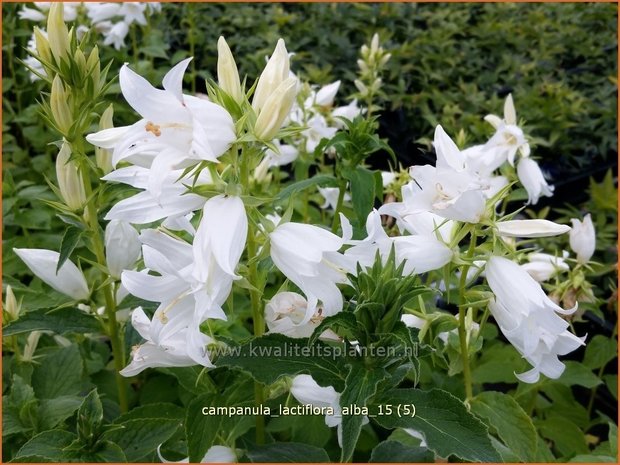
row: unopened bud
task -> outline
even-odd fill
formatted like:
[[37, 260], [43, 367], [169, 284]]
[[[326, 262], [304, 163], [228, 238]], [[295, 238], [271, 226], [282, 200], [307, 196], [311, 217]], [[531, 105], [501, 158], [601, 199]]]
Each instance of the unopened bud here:
[[373, 55], [377, 53], [379, 50], [379, 35], [376, 33], [375, 33], [372, 38], [371, 42], [371, 46], [370, 48]]
[[218, 83], [220, 87], [238, 103], [241, 103], [243, 99], [238, 71], [234, 58], [230, 49], [223, 36], [221, 36], [218, 41], [218, 58], [217, 67]]
[[50, 101], [50, 105], [53, 118], [56, 125], [63, 135], [67, 135], [73, 123], [72, 113], [69, 107], [68, 99], [68, 95], [59, 76], [57, 74], [52, 83]]
[[65, 140], [57, 157], [56, 164], [56, 170], [58, 185], [61, 195], [66, 205], [72, 210], [76, 211], [81, 210], [86, 202], [86, 198], [83, 180], [82, 176], [75, 162], [70, 160], [71, 154], [70, 146]]
[[[110, 173], [113, 169], [112, 162], [112, 151], [108, 149], [104, 149], [96, 146], [95, 151], [96, 163], [99, 168], [106, 174]], [[111, 103], [102, 114], [99, 123], [99, 129], [101, 130], [113, 128], [113, 106]]]
[[389, 53], [386, 54], [382, 56], [384, 57], [381, 58], [380, 65], [383, 66], [388, 62], [391, 57], [391, 54]]
[[368, 93], [368, 89], [364, 83], [361, 80], [357, 79], [355, 81], [354, 79], [354, 84], [362, 96], [366, 96]]
[[266, 105], [267, 101], [270, 96], [280, 85], [283, 81], [289, 77], [290, 65], [290, 59], [283, 39], [279, 39], [275, 49], [267, 64], [262, 72], [257, 84], [252, 103], [253, 109], [257, 112]]
[[284, 121], [289, 114], [296, 97], [298, 86], [297, 78], [289, 77], [280, 84], [276, 90], [272, 92], [258, 116], [255, 126], [255, 134], [258, 139], [266, 141], [273, 139], [281, 127]]
[[61, 59], [68, 60], [70, 45], [70, 35], [64, 20], [64, 8], [62, 2], [53, 2], [50, 7], [48, 15], [47, 30], [51, 51], [58, 64], [61, 64]]
[[86, 68], [88, 73], [93, 84], [94, 95], [98, 94], [101, 88], [100, 77], [101, 79], [100, 66], [100, 60], [97, 46], [95, 46], [90, 53], [87, 60], [86, 64]]
[[52, 63], [52, 54], [49, 42], [46, 33], [37, 27], [34, 27], [34, 32], [36, 48], [37, 53], [40, 58], [47, 63]]
[[6, 289], [4, 308], [6, 313], [8, 322], [17, 320], [21, 311], [21, 307], [18, 303], [10, 285], [8, 285]]
[[[74, 61], [77, 67], [80, 74], [80, 76], [85, 76], [87, 71], [87, 67], [86, 58], [83, 52], [79, 48], [75, 51], [74, 56]], [[83, 82], [79, 83], [83, 85]]]

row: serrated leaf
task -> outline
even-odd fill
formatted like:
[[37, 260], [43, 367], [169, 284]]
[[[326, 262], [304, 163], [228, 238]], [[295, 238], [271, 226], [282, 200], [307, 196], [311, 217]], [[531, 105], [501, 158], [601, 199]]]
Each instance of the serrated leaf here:
[[96, 439], [103, 419], [103, 408], [96, 389], [93, 389], [84, 399], [79, 408], [77, 416], [77, 426], [78, 438], [82, 443], [89, 444], [93, 443]]
[[308, 338], [290, 338], [280, 334], [269, 334], [249, 341], [239, 346], [229, 348], [224, 354], [219, 356], [214, 363], [220, 367], [224, 366], [240, 369], [250, 374], [253, 378], [262, 383], [270, 384], [284, 376], [290, 376], [303, 373], [310, 374], [317, 383], [323, 386], [333, 385], [336, 390], [343, 390], [347, 370], [343, 364], [342, 357], [332, 357], [315, 355], [311, 352], [319, 353], [318, 347], [320, 346], [324, 354], [333, 353], [327, 345], [319, 342], [308, 348]]
[[273, 463], [326, 463], [331, 461], [324, 449], [302, 443], [286, 442], [275, 443], [259, 446], [254, 446], [248, 449], [246, 453], [251, 462], [260, 463], [270, 462]]
[[28, 312], [20, 316], [19, 319], [7, 325], [3, 330], [3, 335], [7, 336], [24, 333], [28, 333], [38, 330], [48, 330], [61, 335], [72, 333], [84, 334], [85, 333], [97, 333], [101, 331], [101, 325], [95, 316], [87, 314], [75, 308], [63, 308], [51, 311], [43, 309]]
[[421, 432], [424, 436], [429, 449], [443, 457], [454, 455], [468, 461], [496, 462], [502, 459], [493, 446], [487, 434], [487, 429], [482, 422], [469, 412], [463, 402], [449, 393], [439, 389], [433, 389], [429, 391], [423, 391], [416, 389], [396, 389], [377, 396], [373, 403], [375, 406], [389, 404], [394, 406], [414, 404], [416, 408], [415, 416], [399, 416], [395, 413], [391, 415], [376, 416], [375, 420], [382, 426], [388, 428], [411, 428]]
[[52, 399], [57, 397], [78, 394], [81, 388], [83, 368], [81, 356], [77, 345], [73, 344], [50, 352], [41, 359], [39, 359], [39, 365], [35, 367], [32, 377], [32, 385], [36, 394], [38, 399]]
[[489, 391], [478, 394], [470, 403], [472, 411], [495, 429], [500, 439], [524, 462], [535, 462], [538, 436], [535, 428], [530, 418], [517, 402], [509, 395], [498, 392]]
[[369, 463], [428, 463], [434, 462], [434, 454], [426, 448], [409, 446], [403, 444], [397, 441], [392, 441], [388, 440], [380, 443], [372, 451]]
[[58, 430], [51, 430], [39, 434], [35, 436], [22, 446], [15, 456], [13, 460], [19, 462], [19, 458], [33, 456], [42, 457], [50, 461], [61, 462], [66, 458], [63, 449], [69, 446], [76, 438], [75, 434], [66, 431]]
[[178, 418], [166, 419], [162, 418], [150, 419], [139, 418], [125, 421], [117, 424], [123, 428], [112, 430], [103, 434], [103, 438], [119, 445], [129, 462], [139, 462], [155, 452], [158, 446], [169, 439], [181, 428], [182, 423]]
[[353, 313], [343, 311], [331, 316], [325, 317], [315, 329], [308, 342], [309, 345], [314, 344], [319, 338], [323, 332], [329, 329], [333, 331], [340, 336], [346, 335], [340, 330], [344, 330], [347, 334], [353, 337], [352, 341], [357, 339], [355, 336], [358, 330], [357, 321]]
[[154, 403], [137, 407], [117, 418], [114, 423], [119, 424], [130, 420], [145, 419], [156, 419], [161, 418], [170, 420], [171, 419], [182, 420], [185, 415], [184, 409], [177, 405], [169, 403]]
[[69, 226], [66, 230], [61, 241], [58, 264], [57, 265], [56, 272], [58, 272], [62, 266], [70, 256], [73, 251], [77, 245], [84, 231], [78, 228], [73, 226]]
[[43, 431], [51, 429], [55, 427], [60, 423], [71, 416], [79, 407], [82, 401], [82, 398], [75, 396], [62, 396], [52, 399], [44, 399], [40, 401], [38, 414], [39, 422], [39, 428]]
[[[378, 384], [389, 376], [385, 370], [377, 367], [368, 368], [361, 363], [353, 363], [345, 382], [345, 387], [340, 397], [340, 405], [342, 409], [354, 406], [362, 408], [367, 406], [367, 401], [376, 394]], [[352, 457], [363, 425], [364, 415], [342, 414], [342, 445], [341, 462], [348, 462]]]

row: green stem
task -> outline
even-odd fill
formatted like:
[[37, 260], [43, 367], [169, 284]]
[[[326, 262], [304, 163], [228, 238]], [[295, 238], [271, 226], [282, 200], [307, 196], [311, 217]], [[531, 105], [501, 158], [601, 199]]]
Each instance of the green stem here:
[[[470, 265], [466, 264], [461, 267], [461, 273], [459, 285], [459, 326], [458, 331], [460, 343], [460, 347], [463, 366], [463, 375], [465, 388], [466, 400], [468, 401], [473, 398], [473, 394], [471, 374], [469, 359], [467, 335], [466, 323], [465, 319], [466, 315], [465, 302], [465, 290], [467, 283], [467, 275]], [[476, 243], [476, 234], [474, 229], [471, 234], [469, 246], [466, 257], [471, 260], [475, 251]]]
[[[118, 328], [118, 323], [116, 317], [116, 303], [114, 293], [112, 287], [112, 283], [108, 282], [103, 286], [105, 305], [105, 313], [108, 319], [108, 323], [107, 332], [111, 342], [115, 371], [115, 376], [117, 387], [121, 413], [128, 412], [128, 401], [126, 380], [120, 373], [125, 364], [123, 347]], [[107, 266], [103, 242], [101, 237], [100, 230], [95, 202], [96, 196], [91, 196], [92, 192], [88, 170], [82, 170], [83, 180], [85, 189], [86, 197], [91, 199], [85, 210], [85, 219], [91, 232], [91, 243], [98, 263], [103, 266]], [[103, 275], [103, 280], [108, 281], [109, 275]]]
[[332, 221], [331, 232], [336, 233], [339, 222], [339, 214], [342, 207], [346, 190], [346, 181], [342, 180], [339, 186], [339, 194], [336, 207]]
[[[253, 287], [250, 291], [250, 296], [253, 324], [254, 337], [259, 337], [264, 334], [264, 328], [265, 324], [261, 304], [261, 295], [258, 272], [256, 233], [256, 228], [252, 221], [248, 221], [248, 228], [247, 252], [248, 266], [248, 281]], [[249, 153], [242, 153], [240, 167], [240, 180], [243, 186], [245, 193], [250, 194]], [[265, 418], [261, 415], [256, 415], [256, 440], [257, 444], [265, 444]], [[259, 407], [265, 402], [265, 397], [264, 386], [255, 380], [254, 387], [255, 405]]]

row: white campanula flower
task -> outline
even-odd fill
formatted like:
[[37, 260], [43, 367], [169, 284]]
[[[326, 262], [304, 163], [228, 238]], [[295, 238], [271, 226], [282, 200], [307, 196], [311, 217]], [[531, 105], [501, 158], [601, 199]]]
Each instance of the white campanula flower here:
[[570, 247], [577, 255], [577, 259], [579, 263], [585, 263], [590, 260], [594, 253], [596, 245], [596, 235], [594, 226], [592, 222], [591, 215], [587, 213], [582, 222], [575, 218], [571, 219], [573, 227], [570, 234]]
[[568, 256], [568, 252], [564, 251], [562, 257], [559, 257], [544, 253], [532, 253], [528, 255], [529, 262], [521, 265], [521, 268], [525, 270], [530, 276], [538, 282], [543, 282], [548, 280], [557, 274], [563, 271], [569, 271], [569, 267], [565, 260]]
[[120, 10], [122, 5], [120, 3], [102, 2], [85, 2], [84, 5], [88, 17], [92, 23], [99, 23], [103, 21], [109, 20], [114, 17], [119, 15]]
[[511, 237], [520, 237], [527, 238], [548, 237], [564, 234], [571, 230], [570, 226], [557, 224], [548, 220], [540, 219], [530, 219], [528, 220], [513, 220], [503, 221], [496, 223], [496, 227], [500, 236]]
[[208, 358], [200, 357], [198, 362], [191, 352], [197, 347], [205, 347], [213, 340], [202, 333], [197, 334], [197, 344], [191, 346], [188, 341], [189, 326], [183, 325], [175, 331], [170, 332], [156, 342], [153, 341], [152, 330], [154, 318], [152, 322], [139, 306], [132, 313], [131, 317], [132, 327], [144, 338], [145, 342], [133, 348], [129, 365], [120, 371], [121, 375], [128, 377], [135, 376], [146, 368], [163, 367], [178, 367], [193, 366], [199, 363], [205, 366], [212, 366]]
[[[273, 297], [267, 304], [265, 308], [265, 320], [271, 333], [278, 333], [295, 338], [301, 338], [310, 337], [313, 332], [323, 319], [322, 311], [319, 307], [310, 319], [304, 323], [307, 313], [308, 303], [306, 299], [298, 293], [292, 292], [280, 292]], [[321, 338], [338, 339], [336, 334], [329, 330], [324, 332]]]
[[337, 131], [339, 129], [335, 128], [329, 127], [326, 120], [323, 116], [316, 114], [309, 119], [305, 125], [309, 127], [301, 133], [306, 138], [306, 151], [312, 154], [322, 139], [331, 139]]
[[145, 13], [147, 7], [147, 3], [133, 2], [123, 2], [121, 7], [119, 11], [119, 15], [123, 17], [123, 22], [130, 25], [134, 22], [143, 26], [147, 24]]
[[314, 106], [325, 107], [330, 107], [333, 105], [335, 97], [339, 89], [341, 81], [339, 80], [322, 87], [317, 91], [312, 90], [309, 97], [305, 100], [304, 105], [305, 108], [310, 108]]
[[111, 45], [117, 50], [119, 50], [125, 46], [125, 39], [129, 32], [129, 25], [126, 23], [121, 21], [114, 24], [109, 23], [109, 27], [105, 27], [103, 22], [101, 23], [100, 28], [104, 36], [104, 45]]
[[542, 196], [550, 197], [553, 195], [554, 187], [549, 185], [545, 179], [538, 163], [530, 158], [522, 158], [517, 165], [517, 173], [519, 180], [528, 193], [528, 203], [535, 205]]
[[111, 220], [106, 227], [104, 236], [105, 242], [106, 263], [111, 276], [115, 278], [120, 278], [121, 273], [126, 269], [132, 269], [134, 265], [141, 255], [141, 245], [137, 230], [127, 222], [120, 220]]
[[467, 169], [465, 158], [440, 125], [436, 127], [434, 143], [437, 156], [437, 162], [435, 167], [428, 165], [410, 167], [410, 174], [413, 180], [409, 185], [412, 193], [408, 207], [412, 211], [428, 211], [447, 219], [475, 223], [480, 221], [485, 209], [485, 196], [478, 177]]
[[517, 151], [525, 158], [529, 157], [530, 153], [530, 147], [521, 128], [517, 126], [517, 117], [512, 96], [510, 93], [505, 100], [504, 109], [504, 118], [502, 119], [494, 115], [487, 115], [484, 119], [488, 122], [496, 129], [496, 133], [485, 145], [485, 149], [490, 150], [498, 150], [502, 155], [503, 159], [508, 161], [514, 167], [514, 161]]
[[[178, 221], [182, 221], [183, 227], [178, 230], [192, 229], [191, 225], [182, 219], [190, 213], [203, 207], [206, 199], [200, 195], [188, 193], [184, 184], [191, 185], [194, 179], [182, 178], [182, 170], [170, 171], [159, 187], [160, 195], [155, 195], [148, 190], [151, 178], [151, 172], [146, 168], [135, 166], [128, 166], [111, 172], [102, 178], [106, 181], [123, 183], [139, 189], [143, 189], [143, 191], [116, 203], [108, 212], [105, 217], [106, 220], [120, 220], [135, 224], [145, 224], [166, 218], [169, 224], [174, 224]], [[196, 185], [209, 184], [211, 179], [207, 171], [203, 170], [199, 176]]]
[[559, 379], [566, 366], [558, 360], [558, 356], [567, 354], [584, 344], [583, 340], [568, 331], [569, 323], [557, 314], [573, 314], [577, 307], [566, 311], [550, 300], [541, 287], [525, 270], [515, 263], [505, 258], [494, 256], [488, 260], [486, 267], [486, 277], [489, 285], [495, 296], [489, 307], [502, 332], [519, 353], [534, 367], [522, 374], [516, 374], [517, 378], [526, 383], [537, 382], [541, 373], [552, 379]]
[[366, 222], [367, 238], [361, 241], [348, 241], [354, 246], [346, 250], [345, 256], [350, 257], [364, 267], [371, 267], [378, 251], [383, 260], [387, 260], [391, 250], [394, 246], [397, 263], [405, 261], [404, 274], [418, 274], [440, 268], [451, 260], [453, 253], [447, 246], [433, 235], [420, 234], [396, 237], [389, 237], [382, 227], [380, 213], [374, 210], [369, 215]]
[[232, 118], [225, 109], [207, 100], [182, 94], [182, 81], [184, 73], [191, 59], [187, 59], [180, 62], [167, 73], [163, 80], [164, 90], [154, 88], [143, 78], [124, 65], [120, 72], [120, 84], [123, 95], [132, 108], [144, 118], [129, 127], [107, 129], [87, 136], [87, 140], [100, 148], [113, 149], [112, 162], [115, 167], [122, 160], [150, 169], [149, 189], [156, 195], [161, 193], [160, 187], [163, 179], [167, 177], [171, 171], [188, 167], [202, 161], [216, 161], [229, 147], [236, 138]]
[[354, 264], [339, 251], [350, 237], [351, 231], [345, 231], [344, 239], [317, 226], [292, 222], [281, 224], [270, 234], [271, 252], [271, 258], [278, 269], [290, 280], [302, 290], [308, 300], [308, 304], [305, 317], [299, 324], [303, 324], [310, 320], [316, 311], [319, 301], [322, 303], [323, 315], [328, 317], [342, 311], [343, 301], [342, 295], [336, 284], [347, 283], [346, 273], [353, 270]]
[[59, 252], [43, 249], [35, 249], [15, 248], [14, 251], [35, 275], [47, 284], [56, 290], [76, 300], [83, 300], [88, 299], [90, 292], [85, 278], [83, 274], [71, 260], [66, 260], [57, 272], [56, 271], [60, 256]]

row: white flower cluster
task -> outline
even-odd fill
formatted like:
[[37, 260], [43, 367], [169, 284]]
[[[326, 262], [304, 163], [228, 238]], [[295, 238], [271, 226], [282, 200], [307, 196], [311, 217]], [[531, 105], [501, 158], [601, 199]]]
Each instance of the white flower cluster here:
[[[183, 76], [191, 58], [179, 62], [163, 77], [163, 89], [157, 89], [124, 64], [120, 72], [120, 86], [125, 99], [141, 118], [130, 126], [105, 129], [86, 138], [98, 148], [111, 151], [112, 170], [102, 179], [132, 186], [140, 192], [117, 203], [107, 213], [106, 245], [109, 274], [134, 296], [159, 304], [151, 319], [140, 307], [134, 310], [130, 321], [146, 342], [133, 349], [132, 361], [121, 373], [131, 377], [148, 367], [201, 365], [212, 366], [207, 347], [214, 340], [202, 332], [201, 325], [209, 319], [227, 319], [223, 306], [230, 294], [248, 238], [248, 216], [237, 186], [228, 186], [224, 192], [215, 166], [224, 155], [238, 156], [228, 149], [248, 139], [272, 144], [284, 123], [308, 124], [303, 145], [295, 150], [313, 151], [323, 137], [331, 137], [339, 128], [327, 124], [337, 113], [350, 119], [361, 112], [355, 102], [324, 115], [332, 106], [339, 82], [312, 91], [301, 106], [294, 104], [300, 83], [291, 73], [288, 52], [280, 39], [257, 83], [250, 108], [243, 93], [234, 59], [223, 38], [218, 44], [218, 79], [220, 89], [251, 114], [251, 134], [240, 134], [237, 122], [225, 107], [204, 97], [184, 94], [182, 87]], [[266, 307], [266, 322], [270, 330], [294, 337], [308, 337], [324, 317], [342, 312], [344, 301], [339, 286], [348, 284], [347, 273], [355, 273], [357, 265], [370, 266], [378, 253], [385, 260], [393, 249], [406, 274], [420, 274], [440, 269], [458, 257], [458, 231], [464, 224], [485, 222], [498, 236], [532, 238], [565, 234], [571, 228], [544, 220], [494, 221], [497, 194], [509, 183], [495, 171], [506, 163], [514, 166], [533, 203], [551, 192], [535, 162], [529, 158], [530, 148], [517, 122], [511, 96], [507, 98], [503, 118], [487, 116], [497, 130], [487, 143], [461, 151], [439, 125], [433, 141], [437, 157], [436, 165], [414, 166], [408, 171], [412, 180], [402, 187], [402, 200], [372, 211], [366, 220], [366, 238], [354, 241], [350, 221], [340, 213], [341, 237], [316, 225], [282, 221], [274, 215], [273, 229], [260, 231], [269, 239], [269, 253], [275, 266], [305, 295], [288, 292], [276, 294]], [[537, 380], [540, 373], [557, 379], [565, 366], [557, 359], [584, 342], [569, 332], [567, 322], [557, 314], [571, 314], [553, 303], [525, 269], [504, 257], [488, 255], [476, 263], [496, 297], [489, 307], [505, 336], [534, 368], [518, 377], [528, 383]], [[81, 271], [69, 260], [54, 274], [58, 253], [23, 249], [16, 251], [40, 279], [77, 300], [87, 299], [90, 293]], [[583, 227], [575, 222], [570, 242], [581, 262], [591, 258], [590, 234], [578, 232]], [[294, 149], [280, 145], [280, 155], [267, 151], [261, 165], [271, 166], [283, 164], [281, 157]], [[381, 214], [394, 217], [401, 235], [389, 236], [382, 227]], [[141, 254], [144, 269], [133, 269]], [[191, 189], [209, 192], [209, 200]], [[139, 234], [132, 225], [148, 225]], [[104, 4], [100, 4], [99, 19], [105, 17]], [[200, 221], [190, 221], [198, 212]], [[334, 337], [326, 331], [321, 337]]]

